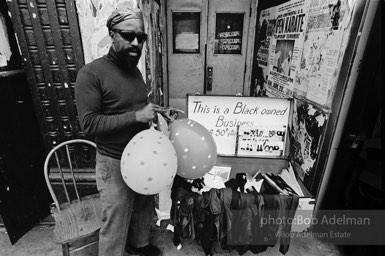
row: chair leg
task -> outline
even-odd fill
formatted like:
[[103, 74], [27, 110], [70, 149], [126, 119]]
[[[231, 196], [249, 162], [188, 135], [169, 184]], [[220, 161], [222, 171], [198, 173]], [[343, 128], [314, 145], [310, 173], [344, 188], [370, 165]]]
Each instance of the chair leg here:
[[64, 243], [63, 245], [62, 243], [63, 256], [70, 256], [69, 249], [69, 243]]

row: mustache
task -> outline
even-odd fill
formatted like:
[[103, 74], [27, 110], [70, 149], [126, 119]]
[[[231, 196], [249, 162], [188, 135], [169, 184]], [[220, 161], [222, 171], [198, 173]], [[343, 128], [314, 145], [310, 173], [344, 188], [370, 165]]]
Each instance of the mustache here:
[[129, 52], [136, 53], [140, 54], [141, 52], [141, 50], [137, 47], [131, 47], [127, 49], [123, 52], [127, 53], [131, 53]]

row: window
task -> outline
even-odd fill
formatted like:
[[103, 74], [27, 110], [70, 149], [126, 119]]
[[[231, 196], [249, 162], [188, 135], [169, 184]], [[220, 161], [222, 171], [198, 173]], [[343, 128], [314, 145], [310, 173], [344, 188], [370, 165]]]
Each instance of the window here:
[[200, 53], [200, 12], [172, 12], [173, 28], [173, 53]]
[[242, 45], [243, 25], [244, 14], [224, 13], [216, 13], [215, 42], [214, 54], [241, 54], [242, 49]]

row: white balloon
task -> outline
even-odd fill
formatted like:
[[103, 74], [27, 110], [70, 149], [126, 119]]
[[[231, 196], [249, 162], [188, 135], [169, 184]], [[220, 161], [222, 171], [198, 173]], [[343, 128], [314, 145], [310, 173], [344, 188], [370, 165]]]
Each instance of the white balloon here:
[[167, 136], [162, 133], [152, 128], [143, 131], [134, 136], [124, 149], [121, 160], [121, 172], [124, 180], [129, 187], [138, 193], [148, 195], [157, 194], [173, 182], [177, 169], [177, 154], [172, 144]]

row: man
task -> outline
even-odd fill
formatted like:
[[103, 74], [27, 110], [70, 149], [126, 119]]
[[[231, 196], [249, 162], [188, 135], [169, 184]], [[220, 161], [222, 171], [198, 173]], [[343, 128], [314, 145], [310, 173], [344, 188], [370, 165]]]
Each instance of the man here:
[[127, 186], [121, 176], [120, 165], [121, 155], [127, 143], [139, 132], [148, 128], [150, 123], [161, 110], [160, 106], [147, 102], [147, 93], [141, 73], [136, 66], [141, 55], [141, 51], [147, 36], [144, 32], [142, 13], [123, 6], [118, 8], [108, 17], [107, 26], [113, 42], [108, 54], [84, 66], [78, 73], [75, 90], [75, 96], [81, 127], [86, 136], [94, 138], [97, 145], [96, 166], [96, 175], [97, 185], [103, 207], [102, 224], [99, 235], [99, 255], [106, 256], [123, 256], [128, 249], [132, 254], [147, 255], [161, 255], [160, 249], [149, 244], [150, 226], [154, 204], [154, 196], [145, 196], [136, 193]]
[[282, 63], [281, 66], [282, 73], [285, 75], [290, 76], [290, 71], [291, 59], [292, 53], [290, 50], [287, 56]]
[[281, 50], [277, 50], [279, 51], [275, 52], [273, 63], [273, 70], [274, 70], [278, 72], [280, 72], [280, 58], [282, 53]]

